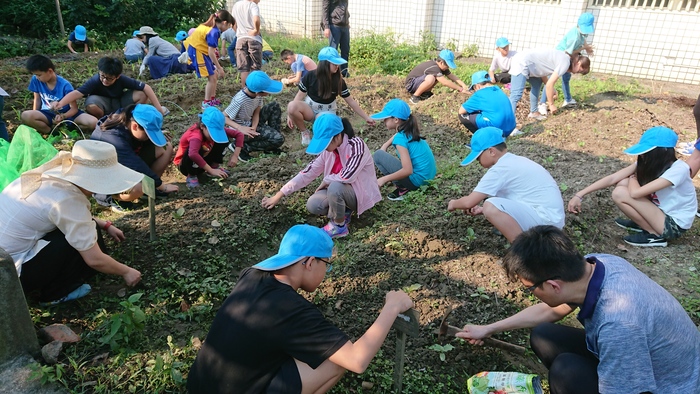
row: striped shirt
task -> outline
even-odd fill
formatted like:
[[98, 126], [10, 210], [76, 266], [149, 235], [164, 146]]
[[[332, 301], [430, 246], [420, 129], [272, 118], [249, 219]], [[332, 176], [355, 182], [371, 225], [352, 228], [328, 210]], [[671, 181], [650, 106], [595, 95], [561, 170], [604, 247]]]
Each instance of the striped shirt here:
[[252, 124], [252, 118], [254, 113], [257, 108], [261, 108], [263, 105], [263, 97], [251, 97], [242, 89], [234, 96], [230, 105], [225, 109], [224, 113], [232, 120], [240, 125], [250, 127]]

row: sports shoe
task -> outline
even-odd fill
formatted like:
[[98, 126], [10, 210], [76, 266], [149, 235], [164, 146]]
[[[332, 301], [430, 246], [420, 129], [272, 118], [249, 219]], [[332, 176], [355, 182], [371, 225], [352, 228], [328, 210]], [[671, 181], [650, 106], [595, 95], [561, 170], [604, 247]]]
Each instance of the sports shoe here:
[[388, 199], [392, 201], [400, 201], [404, 199], [404, 195], [408, 193], [409, 191], [408, 189], [400, 187], [397, 187], [394, 191], [388, 194]]
[[352, 211], [346, 209], [344, 217], [344, 223], [346, 227], [351, 221], [351, 219]]
[[576, 100], [572, 98], [571, 100], [564, 100], [563, 105], [562, 103], [561, 108], [563, 108], [569, 106], [576, 106], [577, 104]]
[[699, 217], [700, 217], [700, 209], [696, 212], [696, 216]]
[[124, 213], [133, 208], [133, 202], [120, 201], [114, 200], [111, 195], [99, 194], [94, 193], [93, 197], [98, 204], [105, 207], [109, 207], [113, 212], [120, 213]]
[[516, 128], [510, 133], [509, 137], [510, 137], [516, 136], [524, 134], [524, 132], [517, 128]]
[[629, 219], [621, 218], [615, 218], [615, 223], [620, 227], [629, 231], [638, 232], [643, 232], [642, 228], [638, 226], [635, 222]]
[[308, 130], [305, 130], [301, 132], [301, 145], [304, 146], [308, 146], [310, 143], [310, 138], [311, 140], [310, 134]]
[[511, 83], [508, 83], [504, 85], [503, 88], [509, 90], [511, 89]]
[[421, 100], [425, 100], [428, 99], [433, 96], [433, 92], [432, 91], [428, 91], [423, 93], [419, 96]]
[[219, 100], [214, 97], [213, 96], [209, 102], [209, 104], [212, 106], [217, 106], [217, 107], [221, 105], [221, 104], [220, 100]]
[[244, 162], [244, 163], [250, 161], [252, 158], [248, 152], [246, 150], [242, 149], [240, 152], [239, 157], [239, 161]]
[[539, 114], [546, 115], [548, 110], [547, 105], [546, 103], [539, 103], [538, 106], [538, 110]]
[[336, 224], [331, 220], [322, 229], [332, 238], [339, 238], [347, 236], [349, 233], [348, 226], [344, 224], [344, 225], [340, 226]]
[[676, 151], [680, 154], [685, 156], [689, 156], [692, 155], [692, 154], [695, 149], [695, 141], [691, 141], [693, 142], [689, 142], [681, 144], [676, 148]]
[[530, 118], [538, 120], [545, 120], [546, 118], [546, 116], [541, 114], [540, 112], [533, 112], [528, 115], [528, 118]]
[[66, 302], [79, 299], [85, 296], [91, 292], [91, 286], [88, 284], [83, 284], [64, 297], [57, 300], [46, 302], [40, 302], [40, 306], [48, 306], [55, 305]]
[[622, 238], [627, 243], [631, 245], [642, 247], [666, 247], [667, 243], [666, 239], [660, 236], [646, 232], [647, 231], [643, 231], [637, 234], [629, 235]]
[[411, 104], [418, 104], [421, 100], [422, 99], [418, 96], [412, 95], [409, 101], [410, 101]]
[[186, 186], [187, 188], [192, 189], [197, 187], [200, 185], [199, 182], [198, 178], [195, 174], [194, 176], [187, 176], [186, 181]]
[[201, 108], [203, 112], [205, 110], [209, 107], [213, 105], [210, 104], [210, 101], [202, 101]]

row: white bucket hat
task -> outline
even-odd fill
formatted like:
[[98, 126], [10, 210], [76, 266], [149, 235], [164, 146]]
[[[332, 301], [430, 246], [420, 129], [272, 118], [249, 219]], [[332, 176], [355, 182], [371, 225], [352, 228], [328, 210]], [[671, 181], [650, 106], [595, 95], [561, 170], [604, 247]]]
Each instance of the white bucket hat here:
[[147, 34], [157, 36], [159, 35], [149, 26], [141, 26], [139, 30], [139, 35], [145, 35]]
[[54, 178], [64, 180], [93, 193], [110, 195], [120, 193], [133, 187], [143, 179], [144, 175], [119, 164], [115, 147], [109, 143], [93, 140], [80, 140], [75, 143], [71, 152], [61, 151], [54, 159], [35, 169], [28, 171], [21, 175], [22, 198], [26, 198], [40, 187], [42, 174]]

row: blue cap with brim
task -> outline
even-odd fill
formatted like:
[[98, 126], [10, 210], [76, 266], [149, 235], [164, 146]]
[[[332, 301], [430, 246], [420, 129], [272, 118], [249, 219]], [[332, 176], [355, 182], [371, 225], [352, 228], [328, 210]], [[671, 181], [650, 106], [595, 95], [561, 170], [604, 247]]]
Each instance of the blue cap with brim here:
[[505, 37], [501, 37], [496, 40], [496, 47], [499, 48], [503, 48], [511, 44], [511, 42]]
[[469, 88], [469, 90], [473, 90], [475, 85], [485, 82], [490, 82], [490, 77], [487, 71], [478, 71], [472, 75], [471, 78], [471, 84]]
[[625, 153], [631, 155], [640, 155], [648, 152], [657, 147], [664, 148], [673, 148], [676, 146], [678, 139], [678, 135], [672, 129], [661, 126], [653, 127], [645, 131], [638, 143], [623, 151]]
[[80, 25], [76, 25], [75, 29], [74, 30], [75, 39], [79, 41], [85, 41], [87, 37], [87, 30], [84, 26]]
[[578, 20], [578, 26], [582, 34], [592, 34], [594, 31], [594, 22], [595, 18], [593, 14], [589, 13], [583, 13]]
[[440, 52], [439, 57], [446, 62], [449, 68], [456, 68], [456, 65], [454, 61], [455, 60], [455, 56], [453, 52], [447, 49], [445, 49]]
[[224, 115], [218, 108], [209, 106], [203, 114], [199, 115], [203, 124], [205, 125], [212, 139], [216, 143], [229, 143], [228, 137], [224, 129], [225, 121]]
[[341, 133], [344, 129], [341, 118], [334, 114], [330, 113], [321, 113], [316, 119], [313, 126], [313, 136], [307, 148], [306, 153], [317, 155], [323, 152], [328, 146], [333, 137]]
[[135, 30], [132, 35], [132, 37], [135, 37], [139, 35], [140, 33], [140, 31], [139, 30]]
[[403, 101], [397, 98], [391, 100], [386, 104], [381, 112], [374, 114], [370, 115], [370, 118], [380, 120], [392, 117], [403, 120], [407, 120], [411, 116], [411, 111], [409, 105]]
[[166, 145], [167, 141], [161, 130], [163, 121], [163, 116], [155, 107], [145, 104], [137, 104], [132, 113], [133, 119], [146, 131], [147, 135], [154, 145], [161, 147]]
[[461, 166], [465, 166], [477, 159], [482, 152], [492, 147], [505, 142], [503, 135], [503, 131], [501, 129], [494, 127], [486, 127], [478, 130], [472, 137], [470, 146], [471, 150], [470, 154], [461, 162]]
[[250, 73], [246, 80], [246, 86], [248, 90], [254, 93], [258, 93], [263, 92], [267, 93], [276, 94], [281, 92], [283, 88], [283, 84], [279, 81], [272, 80], [265, 72], [258, 70]]
[[304, 224], [291, 227], [284, 236], [282, 240], [277, 254], [253, 266], [255, 268], [264, 271], [275, 271], [292, 265], [300, 261], [305, 257], [328, 258], [332, 257], [334, 243], [328, 234], [320, 228]]
[[181, 41], [185, 40], [188, 36], [188, 33], [185, 31], [179, 31], [176, 35], [175, 40], [177, 41]]
[[341, 57], [335, 48], [329, 47], [325, 47], [320, 50], [318, 57], [320, 62], [324, 60], [336, 65], [340, 65], [348, 63], [347, 61]]

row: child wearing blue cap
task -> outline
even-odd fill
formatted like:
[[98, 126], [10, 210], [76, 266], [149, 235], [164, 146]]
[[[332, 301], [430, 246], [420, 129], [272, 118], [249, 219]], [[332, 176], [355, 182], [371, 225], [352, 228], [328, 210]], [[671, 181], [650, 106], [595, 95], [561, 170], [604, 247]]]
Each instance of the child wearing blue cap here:
[[[392, 182], [397, 188], [388, 195], [388, 200], [399, 201], [403, 199], [405, 194], [414, 190], [434, 179], [437, 170], [434, 155], [427, 142], [420, 134], [420, 128], [417, 118], [411, 114], [409, 105], [400, 99], [392, 99], [386, 104], [381, 112], [371, 115], [372, 119], [383, 120], [387, 129], [396, 133], [383, 144], [373, 155], [374, 163], [383, 175], [378, 181], [378, 187], [382, 186], [388, 182]], [[387, 152], [388, 147], [393, 145], [397, 151], [398, 159]]]
[[241, 132], [245, 137], [245, 141], [239, 157], [241, 161], [247, 162], [251, 158], [250, 153], [255, 151], [278, 152], [286, 139], [281, 132], [281, 109], [277, 102], [273, 101], [263, 106], [264, 98], [271, 94], [279, 94], [283, 88], [282, 83], [271, 79], [265, 72], [258, 70], [250, 73], [245, 83], [245, 87], [238, 92], [232, 99], [231, 104], [224, 110], [227, 125]]
[[135, 30], [133, 33], [131, 38], [126, 41], [123, 50], [125, 57], [126, 63], [134, 63], [139, 61], [144, 58], [146, 50], [145, 44], [138, 38], [139, 30]]
[[323, 229], [332, 237], [343, 237], [349, 234], [348, 226], [352, 211], [356, 211], [358, 216], [375, 205], [381, 198], [371, 153], [365, 142], [359, 137], [355, 136], [352, 126], [348, 120], [329, 113], [325, 113], [318, 116], [314, 124], [314, 136], [305, 152], [317, 156], [310, 163], [272, 197], [262, 198], [262, 206], [267, 209], [271, 209], [279, 203], [282, 198], [307, 186], [319, 176], [323, 174], [323, 181], [307, 202], [307, 209], [313, 214], [327, 216], [331, 220]]
[[619, 226], [635, 233], [624, 237], [625, 242], [632, 245], [644, 247], [667, 246], [667, 241], [678, 238], [692, 226], [698, 207], [697, 198], [690, 174], [690, 166], [676, 157], [675, 148], [678, 138], [677, 134], [667, 127], [657, 126], [646, 130], [638, 143], [625, 150], [624, 154], [637, 155], [637, 162], [597, 181], [578, 192], [570, 200], [568, 206], [569, 212], [580, 213], [582, 200], [587, 194], [615, 185], [612, 195], [613, 200], [618, 207], [629, 219], [617, 218], [614, 222]]
[[[162, 196], [178, 191], [177, 185], [163, 183], [161, 176], [172, 160], [173, 150], [172, 145], [161, 131], [163, 119], [161, 113], [152, 106], [144, 104], [138, 104], [129, 106], [99, 120], [96, 128], [89, 139], [107, 142], [116, 148], [119, 163], [133, 170], [148, 176], [154, 180], [157, 192]], [[100, 194], [92, 195], [100, 205], [109, 207], [116, 212], [123, 212], [132, 205], [128, 203], [144, 195], [142, 186], [140, 182], [130, 190], [114, 196]]]
[[[86, 53], [90, 51], [90, 46], [94, 46], [94, 40], [87, 37], [87, 30], [84, 26], [80, 25], [76, 25], [74, 31], [71, 32], [68, 38], [67, 46], [71, 53], [77, 54], [76, 49], [80, 49], [81, 45], [83, 48], [83, 52]], [[76, 48], [73, 47], [75, 44]]]
[[308, 145], [310, 136], [305, 123], [307, 121], [313, 121], [320, 113], [329, 113], [336, 114], [337, 110], [336, 98], [340, 95], [356, 114], [362, 117], [369, 125], [374, 126], [376, 122], [368, 116], [354, 99], [350, 96], [350, 92], [340, 72], [340, 66], [348, 62], [338, 54], [337, 49], [326, 47], [319, 52], [319, 62], [316, 69], [307, 73], [298, 84], [299, 91], [293, 100], [288, 105], [288, 112], [287, 123], [290, 129], [298, 128], [301, 133], [301, 145]]
[[[471, 152], [460, 164], [465, 166], [476, 160], [483, 167], [488, 169], [471, 194], [456, 200], [451, 200], [448, 205], [448, 211], [462, 210], [467, 214], [473, 216], [482, 215], [512, 243], [520, 233], [538, 225], [553, 225], [561, 229], [565, 223], [564, 205], [558, 185], [546, 169], [526, 157], [518, 156], [508, 152], [502, 130], [494, 127], [486, 127], [478, 130], [471, 139]], [[483, 206], [478, 205], [484, 200]]]
[[439, 82], [443, 85], [456, 91], [462, 93], [468, 93], [468, 86], [449, 70], [456, 68], [454, 52], [444, 49], [439, 54], [438, 58], [421, 63], [414, 67], [405, 80], [405, 88], [411, 95], [410, 104], [416, 104], [423, 100], [432, 96], [432, 88]]
[[321, 230], [309, 225], [294, 225], [283, 237], [277, 254], [249, 268], [243, 270], [230, 295], [219, 309], [203, 344], [188, 375], [187, 389], [189, 393], [277, 393], [328, 392], [348, 370], [358, 373], [364, 372], [384, 341], [396, 317], [413, 306], [413, 301], [401, 290], [388, 292], [381, 312], [367, 332], [353, 343], [346, 334], [326, 319], [315, 305], [298, 293], [299, 288], [309, 293], [315, 291], [332, 267], [333, 240]]
[[[492, 62], [488, 71], [491, 83], [500, 83], [507, 84], [511, 82], [511, 77], [509, 73], [512, 57], [518, 52], [514, 50], [510, 50], [510, 46], [511, 42], [505, 37], [501, 37], [496, 40], [496, 52], [493, 57]], [[501, 71], [497, 73], [496, 71]]]
[[186, 186], [191, 189], [199, 186], [198, 176], [205, 173], [212, 177], [227, 178], [230, 173], [226, 168], [221, 167], [225, 151], [231, 137], [235, 139], [235, 147], [227, 165], [230, 168], [237, 165], [244, 139], [244, 135], [239, 131], [225, 126], [225, 117], [221, 111], [214, 107], [209, 107], [200, 116], [200, 121], [189, 127], [180, 139], [178, 149], [174, 159], [174, 163], [182, 174], [186, 176]]
[[516, 127], [516, 121], [515, 116], [510, 107], [510, 102], [508, 96], [498, 87], [493, 85], [489, 76], [486, 71], [478, 71], [472, 75], [470, 90], [474, 91], [470, 98], [458, 109], [458, 118], [461, 124], [473, 133], [479, 129], [485, 127], [495, 127], [504, 131], [504, 137], [521, 134]]

